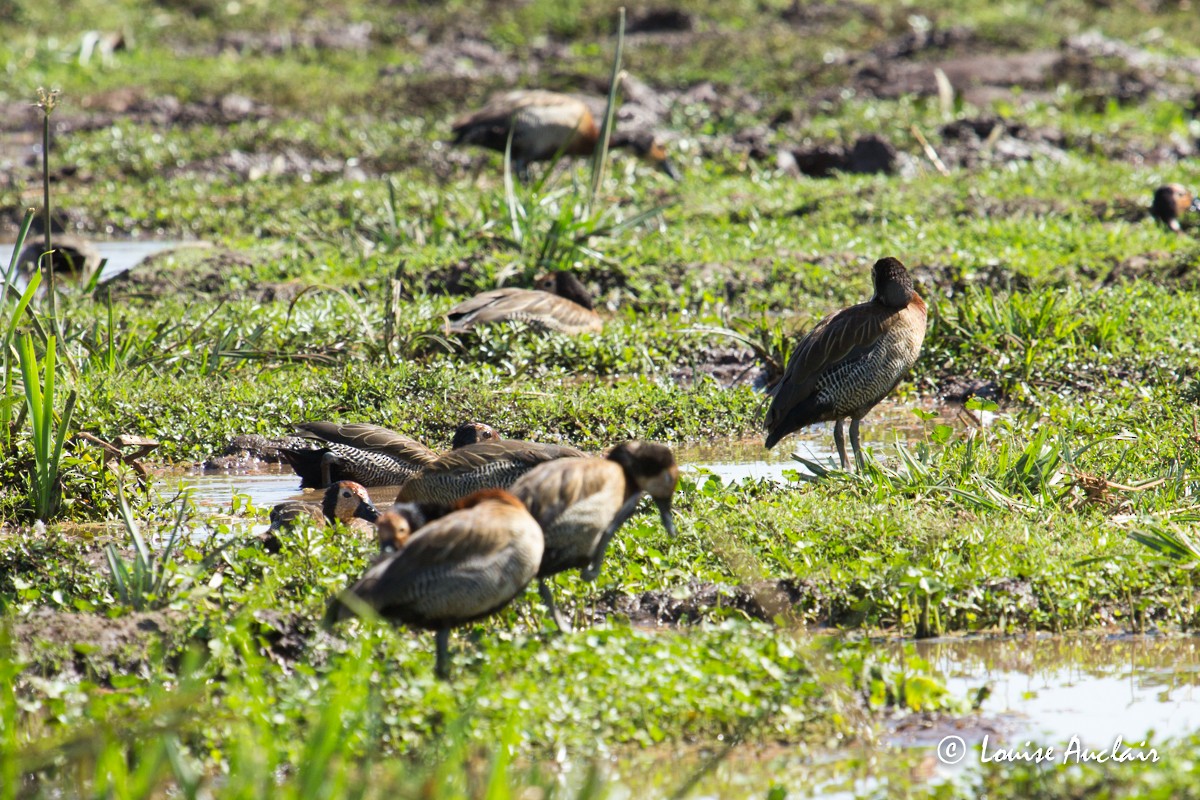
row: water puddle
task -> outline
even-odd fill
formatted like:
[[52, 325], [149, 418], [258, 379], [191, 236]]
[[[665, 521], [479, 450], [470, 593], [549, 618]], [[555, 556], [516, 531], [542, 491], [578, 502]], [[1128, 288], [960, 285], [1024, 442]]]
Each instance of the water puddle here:
[[100, 279], [100, 283], [132, 269], [151, 256], [170, 250], [186, 247], [208, 247], [208, 243], [193, 241], [171, 241], [149, 240], [143, 241], [126, 240], [122, 241], [99, 241], [93, 242], [102, 259], [108, 259]]
[[[1194, 637], [1116, 636], [1055, 637], [1049, 635], [1000, 639], [977, 638], [922, 641], [911, 645], [956, 696], [972, 695], [984, 685], [991, 691], [979, 708], [983, 715], [997, 717], [1015, 729], [1009, 743], [1066, 747], [1074, 736], [1086, 747], [1109, 749], [1118, 736], [1131, 745], [1145, 740], [1154, 743], [1200, 730], [1200, 639]], [[963, 734], [968, 745], [978, 745], [983, 737]]]
[[[102, 260], [108, 260], [98, 281], [102, 283], [134, 268], [150, 257], [166, 251], [191, 247], [211, 247], [209, 243], [201, 241], [133, 240], [118, 240], [110, 241], [88, 240], [87, 244], [92, 251], [97, 264]], [[14, 242], [0, 243], [0, 253], [11, 254]], [[22, 289], [26, 284], [24, 274], [14, 278], [14, 285]], [[6, 255], [3, 261], [6, 268], [9, 260]], [[27, 242], [27, 248], [32, 240], [32, 236]], [[0, 285], [4, 281], [0, 276]]]
[[[675, 452], [683, 473], [701, 479], [708, 475], [715, 475], [726, 483], [738, 483], [744, 480], [762, 480], [784, 485], [815, 473], [797, 457], [816, 464], [827, 470], [840, 469], [840, 461], [835, 448], [833, 423], [820, 423], [791, 436], [772, 450], [767, 450], [759, 438], [676, 448]], [[968, 419], [955, 407], [940, 405], [921, 408], [937, 416], [927, 422], [919, 419], [913, 412], [913, 404], [883, 403], [864, 420], [861, 427], [862, 445], [877, 458], [886, 459], [894, 455], [894, 447], [925, 438], [936, 424], [948, 424], [958, 433], [976, 424], [989, 424], [995, 417]], [[846, 453], [851, 454], [848, 440]]]
[[[688, 798], [807, 797], [840, 800], [863, 796], [903, 796], [908, 785], [938, 783], [972, 770], [1010, 768], [1004, 762], [981, 763], [983, 736], [989, 736], [987, 753], [994, 758], [1000, 749], [1018, 752], [1054, 747], [1060, 766], [1075, 737], [1081, 749], [1108, 754], [1120, 736], [1123, 749], [1146, 753], [1200, 729], [1200, 637], [1054, 636], [1047, 635], [1013, 638], [968, 638], [879, 644], [895, 658], [922, 658], [955, 697], [972, 698], [983, 685], [992, 690], [977, 713], [956, 717], [909, 716], [887, 726], [879, 746], [859, 744], [817, 752], [784, 745], [739, 745], [724, 752], [718, 747], [666, 748], [611, 757], [604, 765], [612, 784], [606, 796], [617, 798], [675, 797], [681, 786], [694, 780]], [[939, 750], [939, 744], [955, 736], [962, 750]]]

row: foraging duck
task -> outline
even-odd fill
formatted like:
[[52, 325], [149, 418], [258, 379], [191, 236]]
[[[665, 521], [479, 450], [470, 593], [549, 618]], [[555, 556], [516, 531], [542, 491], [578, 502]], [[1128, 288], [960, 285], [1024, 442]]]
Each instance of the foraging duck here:
[[446, 453], [424, 467], [403, 484], [396, 501], [436, 505], [451, 506], [467, 495], [486, 489], [506, 489], [527, 472], [542, 463], [556, 459], [585, 456], [582, 452], [572, 447], [511, 440], [498, 440], [469, 445]]
[[658, 443], [631, 441], [616, 446], [605, 458], [564, 458], [541, 464], [528, 472], [511, 487], [512, 494], [523, 502], [542, 528], [545, 546], [538, 573], [539, 593], [558, 628], [567, 633], [571, 628], [558, 612], [547, 578], [570, 569], [580, 569], [583, 580], [594, 580], [598, 575], [609, 543], [616, 532], [632, 515], [644, 495], [649, 495], [657, 506], [664, 526], [670, 535], [675, 533], [671, 510], [672, 497], [678, 482], [679, 471], [670, 448]]
[[270, 528], [260, 539], [269, 552], [277, 552], [281, 545], [277, 533], [305, 520], [320, 528], [338, 521], [351, 528], [362, 528], [377, 520], [378, 513], [364, 487], [352, 481], [341, 481], [331, 485], [326, 489], [320, 502], [289, 501], [275, 505], [270, 512]]
[[[511, 156], [515, 172], [523, 181], [527, 176], [529, 163], [552, 160], [559, 154], [574, 156], [592, 156], [601, 136], [600, 123], [584, 99], [565, 94], [541, 90], [515, 90], [493, 95], [482, 109], [458, 118], [452, 125], [455, 145], [475, 145], [503, 153], [508, 145], [510, 128], [512, 132]], [[675, 180], [680, 180], [680, 175], [661, 144], [652, 135], [628, 133], [614, 130], [609, 139], [609, 149], [627, 148]]]
[[464, 333], [478, 325], [491, 324], [506, 321], [520, 321], [540, 330], [571, 334], [601, 331], [603, 322], [594, 310], [591, 294], [571, 272], [559, 271], [552, 274], [541, 276], [535, 281], [536, 289], [503, 288], [484, 292], [451, 308], [447, 313], [450, 332]]
[[[317, 448], [282, 448], [279, 454], [296, 472], [301, 479], [301, 488], [322, 488], [340, 480], [351, 480], [369, 487], [399, 485], [426, 465], [437, 459], [438, 453], [415, 440], [380, 426], [362, 423], [344, 424], [328, 422], [311, 422], [299, 424], [297, 435], [323, 442], [324, 446]], [[499, 438], [499, 434], [488, 425], [481, 423], [463, 423], [455, 432], [452, 448]]]
[[455, 511], [420, 528], [397, 551], [378, 562], [328, 606], [325, 621], [328, 626], [353, 615], [359, 607], [366, 606], [384, 618], [397, 623], [436, 631], [436, 674], [444, 679], [448, 676], [448, 646], [450, 629], [491, 615], [506, 606], [536, 575], [543, 553], [543, 535], [536, 521], [515, 496], [500, 490], [482, 490], [462, 500]]
[[1151, 215], [1159, 222], [1175, 233], [1182, 233], [1182, 228], [1179, 218], [1189, 210], [1200, 211], [1200, 198], [1194, 198], [1185, 187], [1177, 183], [1172, 183], [1161, 186], [1155, 191], [1151, 207]]
[[916, 291], [905, 267], [896, 257], [878, 259], [873, 268], [874, 293], [869, 301], [844, 309], [821, 320], [798, 344], [787, 365], [784, 376], [772, 391], [773, 399], [765, 418], [766, 435], [765, 446], [769, 449], [792, 432], [816, 422], [836, 421], [834, 436], [843, 470], [850, 469], [843, 438], [842, 420], [849, 416], [851, 443], [858, 466], [862, 467], [859, 434], [860, 420], [891, 391], [914, 364], [919, 355], [926, 328], [926, 305]]

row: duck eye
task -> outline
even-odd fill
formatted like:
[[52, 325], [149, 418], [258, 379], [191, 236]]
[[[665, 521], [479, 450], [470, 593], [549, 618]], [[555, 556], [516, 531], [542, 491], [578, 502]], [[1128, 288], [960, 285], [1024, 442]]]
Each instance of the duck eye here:
[[342, 496], [342, 497], [347, 498], [351, 497], [351, 493], [348, 491], [343, 491]]

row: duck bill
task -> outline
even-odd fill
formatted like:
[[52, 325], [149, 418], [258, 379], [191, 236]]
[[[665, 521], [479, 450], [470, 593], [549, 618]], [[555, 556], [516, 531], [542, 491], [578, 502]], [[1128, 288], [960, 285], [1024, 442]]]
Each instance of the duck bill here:
[[1193, 211], [1200, 211], [1200, 195], [1192, 200], [1189, 209]]
[[379, 516], [379, 512], [371, 503], [363, 501], [359, 503], [354, 515], [355, 518], [360, 518], [372, 523], [376, 522]]
[[652, 498], [659, 511], [661, 520], [665, 529], [669, 535], [676, 536], [676, 530], [673, 519], [672, 510], [672, 498], [668, 496], [665, 498]]
[[682, 179], [682, 174], [670, 159], [665, 159], [659, 163], [657, 168], [673, 180], [679, 183]]

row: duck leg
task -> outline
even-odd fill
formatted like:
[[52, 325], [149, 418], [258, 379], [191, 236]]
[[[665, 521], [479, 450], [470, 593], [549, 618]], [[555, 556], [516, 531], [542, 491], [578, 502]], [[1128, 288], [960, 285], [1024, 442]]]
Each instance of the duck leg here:
[[[835, 423], [834, 436], [836, 446], [840, 460], [842, 470], [847, 471], [851, 470], [845, 447], [843, 421], [840, 417]], [[852, 437], [854, 429], [852, 425]]]
[[450, 630], [447, 628], [443, 628], [436, 631], [435, 637], [436, 643], [436, 658], [435, 673], [438, 678], [444, 680], [449, 680], [449, 640]]
[[859, 434], [860, 419], [854, 417], [851, 421], [849, 429], [851, 444], [855, 460], [857, 471], [862, 471], [864, 467], [864, 463], [861, 448]]
[[563, 633], [569, 633], [573, 632], [573, 628], [561, 614], [555, 603], [551, 589], [544, 579], [539, 579], [538, 584], [539, 595], [549, 611], [551, 617], [559, 631]]

